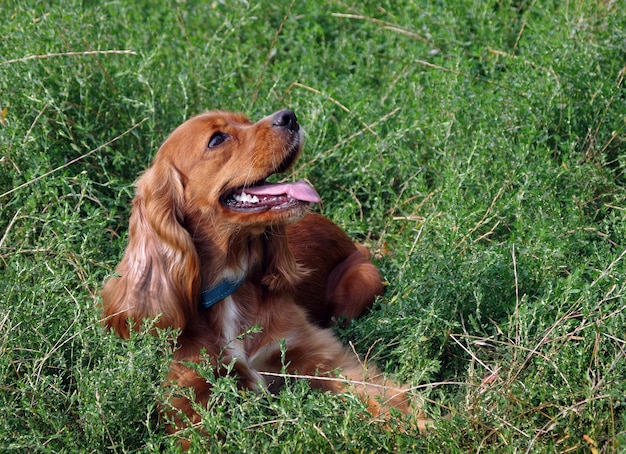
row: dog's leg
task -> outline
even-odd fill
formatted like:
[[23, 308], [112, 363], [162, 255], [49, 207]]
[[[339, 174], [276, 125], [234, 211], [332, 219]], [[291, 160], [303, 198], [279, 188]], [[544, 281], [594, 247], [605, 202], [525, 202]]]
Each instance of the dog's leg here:
[[[207, 435], [201, 423], [201, 415], [196, 411], [198, 407], [206, 408], [212, 391], [211, 384], [195, 369], [185, 364], [186, 361], [173, 361], [164, 385], [166, 392], [164, 401], [159, 405], [161, 416], [164, 420], [167, 432], [171, 434], [179, 433], [179, 442], [183, 450], [189, 449], [189, 441], [185, 437], [185, 431], [194, 428]], [[239, 379], [238, 386], [242, 388], [257, 390], [263, 379], [257, 372], [253, 370], [243, 361], [237, 361], [231, 357], [222, 358], [222, 363], [218, 365], [214, 363], [203, 363], [197, 357], [192, 361], [199, 363], [199, 367], [206, 368], [217, 375], [235, 374]], [[228, 371], [227, 363], [232, 367], [232, 372]]]
[[[372, 364], [362, 363], [357, 356], [343, 345], [330, 330], [318, 328], [311, 324], [296, 323], [300, 330], [293, 332], [286, 338], [286, 350], [284, 354], [284, 361], [288, 372], [300, 377], [304, 376], [309, 379], [313, 387], [336, 393], [351, 392], [357, 393], [367, 405], [369, 411], [374, 417], [386, 420], [392, 415], [390, 409], [394, 408], [404, 414], [415, 414], [418, 427], [422, 430], [430, 423], [421, 410], [413, 408], [406, 386], [396, 384], [389, 380]], [[265, 357], [267, 371], [280, 371], [281, 351], [274, 351], [274, 353]]]
[[[367, 405], [369, 411], [374, 417], [385, 421], [390, 418], [392, 408], [406, 415], [411, 415], [415, 417], [414, 421], [420, 431], [424, 431], [433, 424], [414, 399], [410, 398], [408, 386], [396, 383], [386, 378], [377, 368], [374, 364], [362, 363], [356, 355], [344, 348], [343, 366], [339, 371], [338, 381], [331, 381], [329, 390], [337, 393], [346, 392], [353, 392], [358, 394]], [[320, 387], [325, 388], [324, 384]]]
[[370, 253], [363, 245], [357, 245], [357, 249], [330, 272], [328, 283], [328, 298], [333, 308], [332, 316], [336, 319], [343, 319], [347, 322], [362, 315], [372, 304], [375, 296], [382, 294], [383, 288], [379, 271], [375, 265], [370, 261]]

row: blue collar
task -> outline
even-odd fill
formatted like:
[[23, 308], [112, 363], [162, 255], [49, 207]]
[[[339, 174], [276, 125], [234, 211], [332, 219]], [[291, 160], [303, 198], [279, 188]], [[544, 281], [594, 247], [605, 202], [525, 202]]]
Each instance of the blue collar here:
[[240, 279], [241, 280], [234, 281], [227, 279], [220, 281], [217, 285], [203, 289], [201, 295], [201, 304], [204, 309], [208, 309], [214, 305], [232, 294], [242, 285], [244, 278]]

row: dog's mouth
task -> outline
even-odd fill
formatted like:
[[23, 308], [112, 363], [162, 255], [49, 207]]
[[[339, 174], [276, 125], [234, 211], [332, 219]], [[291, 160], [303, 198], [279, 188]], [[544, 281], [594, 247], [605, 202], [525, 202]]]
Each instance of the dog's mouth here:
[[270, 210], [281, 211], [290, 209], [311, 203], [319, 203], [321, 200], [318, 194], [313, 187], [303, 180], [293, 183], [268, 183], [264, 181], [254, 185], [240, 188], [228, 193], [223, 200], [223, 204], [228, 208], [235, 211], [244, 212], [252, 212], [256, 213]]
[[[225, 192], [221, 199], [222, 204], [228, 209], [239, 212], [256, 213], [271, 211], [284, 211], [305, 206], [311, 203], [317, 203], [321, 202], [319, 195], [312, 186], [303, 180], [292, 183], [268, 183], [265, 179], [274, 174], [279, 174], [289, 169], [298, 157], [301, 149], [302, 133], [292, 112], [294, 126], [290, 127], [289, 132], [293, 142], [289, 151], [283, 161], [262, 179], [252, 184], [247, 184]], [[279, 127], [284, 128], [283, 121], [281, 121]], [[279, 119], [284, 120], [284, 115]]]

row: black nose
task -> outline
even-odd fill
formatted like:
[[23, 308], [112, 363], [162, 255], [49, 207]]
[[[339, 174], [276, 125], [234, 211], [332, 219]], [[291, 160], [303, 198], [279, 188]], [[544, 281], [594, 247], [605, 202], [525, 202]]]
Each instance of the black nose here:
[[287, 110], [282, 110], [274, 114], [272, 124], [272, 126], [286, 129], [295, 132], [299, 130], [299, 126], [296, 115], [293, 111], [285, 109]]

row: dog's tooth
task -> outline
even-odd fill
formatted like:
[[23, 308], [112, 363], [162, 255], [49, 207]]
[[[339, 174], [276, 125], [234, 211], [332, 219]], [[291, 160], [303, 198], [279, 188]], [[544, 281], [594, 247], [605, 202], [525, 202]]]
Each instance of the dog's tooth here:
[[243, 190], [242, 192], [233, 196], [233, 199], [237, 202], [245, 203], [254, 204], [258, 203], [261, 200], [256, 195], [252, 195], [247, 193]]

